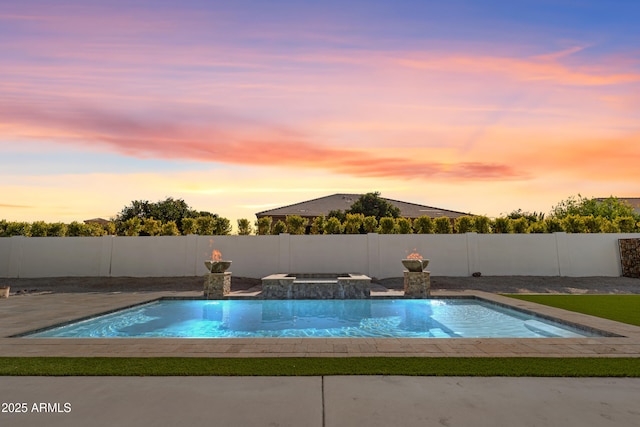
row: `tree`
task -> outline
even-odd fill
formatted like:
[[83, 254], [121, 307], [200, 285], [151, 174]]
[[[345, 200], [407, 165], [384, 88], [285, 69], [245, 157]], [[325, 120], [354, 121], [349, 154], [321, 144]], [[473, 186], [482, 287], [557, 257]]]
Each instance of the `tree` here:
[[190, 207], [184, 200], [167, 197], [166, 199], [156, 202], [150, 202], [146, 200], [138, 200], [132, 201], [130, 205], [124, 207], [120, 213], [116, 216], [116, 223], [122, 223], [132, 218], [138, 218], [142, 220], [153, 218], [157, 220], [162, 224], [167, 222], [174, 221], [180, 231], [184, 234], [190, 234], [189, 232], [185, 233], [182, 224], [184, 218], [211, 217], [217, 218], [218, 214], [214, 214], [204, 211], [197, 211]]
[[365, 216], [363, 222], [363, 228], [366, 233], [375, 233], [377, 229], [378, 225], [378, 220], [374, 217], [376, 216]]
[[238, 234], [241, 235], [249, 235], [253, 232], [252, 227], [250, 221], [247, 219], [243, 218], [237, 220], [238, 230]]
[[572, 196], [562, 201], [552, 208], [552, 216], [556, 218], [562, 219], [570, 215], [603, 217], [613, 221], [618, 217], [623, 216], [629, 216], [634, 217], [636, 221], [640, 221], [640, 214], [635, 213], [633, 207], [627, 203], [612, 196], [608, 198], [601, 200], [594, 198], [584, 198], [579, 193], [577, 197]]
[[400, 215], [400, 209], [379, 196], [380, 192], [374, 192], [372, 193], [368, 193], [362, 196], [352, 204], [350, 209], [345, 212], [355, 214], [361, 213], [365, 216], [374, 216], [379, 222], [382, 217], [398, 218]]

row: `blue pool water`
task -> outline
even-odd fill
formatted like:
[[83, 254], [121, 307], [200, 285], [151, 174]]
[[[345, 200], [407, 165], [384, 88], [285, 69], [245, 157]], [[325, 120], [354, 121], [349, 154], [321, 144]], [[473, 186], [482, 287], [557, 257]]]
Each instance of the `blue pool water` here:
[[420, 300], [398, 299], [361, 300], [161, 300], [29, 335], [30, 337], [117, 338], [139, 337], [190, 338], [250, 338], [283, 337], [325, 338], [344, 337], [358, 338], [367, 337], [441, 338], [514, 337], [586, 337], [594, 334], [477, 299], [424, 299]]

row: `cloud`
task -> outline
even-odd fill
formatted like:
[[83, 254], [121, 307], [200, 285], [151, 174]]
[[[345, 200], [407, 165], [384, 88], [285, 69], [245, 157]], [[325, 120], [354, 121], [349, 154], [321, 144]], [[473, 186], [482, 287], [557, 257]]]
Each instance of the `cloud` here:
[[605, 65], [580, 64], [576, 65], [560, 62], [565, 58], [574, 53], [580, 52], [583, 48], [573, 48], [560, 52], [524, 58], [463, 53], [459, 54], [432, 54], [410, 53], [397, 60], [398, 64], [410, 68], [444, 71], [462, 73], [473, 75], [483, 74], [488, 75], [505, 76], [520, 82], [532, 82], [539, 81], [574, 86], [594, 86], [613, 85], [640, 82], [640, 72], [633, 69], [625, 69], [619, 70], [616, 63], [612, 63]]
[[524, 174], [505, 164], [473, 162], [444, 163], [413, 158], [410, 152], [391, 155], [373, 155], [364, 150], [325, 145], [299, 131], [215, 112], [201, 113], [200, 122], [175, 120], [162, 115], [152, 118], [116, 113], [89, 106], [60, 101], [58, 109], [47, 109], [35, 104], [22, 103], [9, 105], [0, 101], [0, 116], [4, 126], [16, 137], [27, 139], [47, 139], [63, 144], [71, 144], [84, 148], [104, 150], [138, 158], [180, 159], [241, 165], [278, 166], [327, 170], [350, 176], [410, 179], [448, 179], [461, 180], [484, 179], [524, 179]]

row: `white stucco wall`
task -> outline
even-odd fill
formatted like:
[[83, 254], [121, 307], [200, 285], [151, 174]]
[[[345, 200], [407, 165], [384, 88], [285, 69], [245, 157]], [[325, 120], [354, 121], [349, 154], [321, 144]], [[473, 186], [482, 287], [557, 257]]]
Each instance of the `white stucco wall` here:
[[0, 277], [127, 276], [131, 277], [196, 276], [206, 272], [203, 262], [211, 257], [213, 249], [220, 250], [223, 259], [232, 260], [231, 270], [234, 275], [259, 278], [276, 273], [298, 272], [303, 273], [360, 273], [379, 278], [403, 276], [400, 260], [414, 251], [431, 260], [428, 268], [434, 276], [468, 276], [477, 271], [485, 275], [592, 276], [619, 276], [621, 272], [618, 245], [619, 238], [640, 238], [640, 233], [612, 234], [485, 234], [468, 233], [447, 235], [324, 235], [296, 236], [284, 234], [277, 236], [203, 236], [123, 237], [119, 236], [58, 238], [54, 237], [34, 238], [19, 237], [0, 238]]

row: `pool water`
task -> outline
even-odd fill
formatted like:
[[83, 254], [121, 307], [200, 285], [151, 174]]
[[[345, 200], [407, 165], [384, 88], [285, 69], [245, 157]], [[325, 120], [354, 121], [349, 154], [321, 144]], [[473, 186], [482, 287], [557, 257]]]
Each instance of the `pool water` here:
[[158, 337], [163, 338], [257, 338], [280, 337], [330, 338], [396, 337], [407, 338], [490, 338], [505, 337], [522, 338], [595, 336], [595, 334], [477, 299], [371, 299], [361, 300], [161, 300], [28, 335], [29, 337], [118, 338]]

